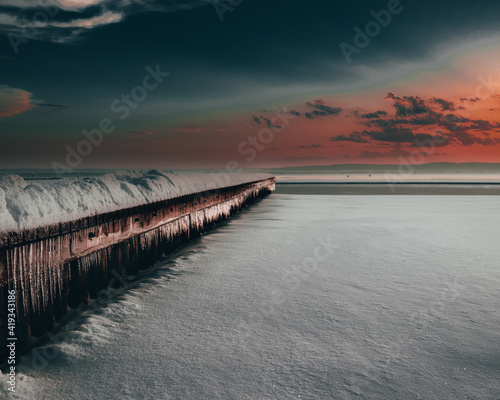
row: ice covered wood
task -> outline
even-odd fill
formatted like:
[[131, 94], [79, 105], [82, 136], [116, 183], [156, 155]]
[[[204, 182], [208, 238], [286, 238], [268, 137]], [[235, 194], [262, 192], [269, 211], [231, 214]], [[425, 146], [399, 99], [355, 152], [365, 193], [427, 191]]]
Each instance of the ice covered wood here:
[[[119, 286], [143, 269], [150, 267], [164, 254], [168, 254], [178, 245], [198, 236], [218, 222], [227, 218], [245, 206], [268, 194], [274, 189], [275, 179], [271, 175], [257, 181], [254, 174], [247, 182], [237, 185], [216, 187], [213, 191], [208, 185], [204, 191], [149, 202], [142, 205], [87, 217], [49, 227], [27, 229], [7, 237], [7, 244], [0, 248], [0, 293], [12, 288], [16, 291], [20, 325], [16, 329], [21, 339], [19, 345], [24, 346], [29, 335], [40, 336], [51, 330], [55, 321], [62, 317], [68, 308], [78, 308], [90, 299], [98, 299], [104, 288]], [[0, 349], [5, 341], [0, 329]]]
[[151, 170], [147, 172], [130, 171], [105, 175], [99, 177], [45, 181], [25, 181], [22, 177], [15, 175], [0, 175], [0, 232], [34, 228], [81, 219], [93, 215], [105, 213], [191, 194], [268, 178], [272, 176], [265, 174], [251, 174], [207, 173], [195, 173]]

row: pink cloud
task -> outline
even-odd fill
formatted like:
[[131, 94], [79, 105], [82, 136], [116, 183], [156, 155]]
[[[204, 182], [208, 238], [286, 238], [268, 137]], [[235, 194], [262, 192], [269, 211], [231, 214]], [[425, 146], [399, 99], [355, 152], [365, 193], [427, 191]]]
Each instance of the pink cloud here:
[[5, 85], [0, 85], [0, 118], [11, 117], [18, 114], [21, 114], [33, 108], [32, 99], [32, 93], [29, 92], [22, 89], [12, 88]]
[[92, 29], [99, 26], [111, 24], [120, 22], [124, 18], [124, 14], [120, 12], [112, 12], [108, 11], [100, 15], [89, 18], [83, 19], [78, 19], [67, 22], [54, 22], [50, 23], [51, 26], [61, 28], [79, 28]]

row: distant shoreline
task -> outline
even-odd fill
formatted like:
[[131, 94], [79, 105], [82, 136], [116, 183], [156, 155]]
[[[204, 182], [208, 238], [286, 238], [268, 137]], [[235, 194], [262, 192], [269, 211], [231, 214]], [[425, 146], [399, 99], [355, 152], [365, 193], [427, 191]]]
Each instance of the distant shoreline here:
[[500, 183], [464, 182], [402, 182], [398, 183], [378, 182], [320, 182], [316, 183], [300, 182], [277, 182], [275, 194], [320, 195], [500, 195]]
[[277, 185], [368, 185], [366, 186], [373, 185], [484, 185], [493, 185], [500, 186], [500, 182], [420, 182], [416, 181], [406, 182], [362, 182], [364, 181], [356, 182], [305, 182], [277, 181]]

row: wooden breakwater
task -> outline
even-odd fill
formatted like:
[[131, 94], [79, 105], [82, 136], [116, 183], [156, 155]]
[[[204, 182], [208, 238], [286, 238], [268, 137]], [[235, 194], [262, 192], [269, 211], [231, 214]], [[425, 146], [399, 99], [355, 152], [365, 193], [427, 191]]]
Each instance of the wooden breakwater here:
[[104, 214], [96, 215], [70, 222], [5, 234], [0, 240], [0, 309], [2, 313], [0, 320], [0, 365], [6, 358], [8, 327], [7, 308], [9, 291], [14, 291], [16, 304], [15, 332], [17, 352], [27, 346], [31, 337], [40, 337], [53, 329], [55, 323], [63, 317], [68, 310], [82, 307], [91, 299], [95, 299], [108, 288], [119, 288], [142, 270], [149, 268], [162, 256], [170, 253], [180, 245], [198, 236], [258, 199], [271, 193], [275, 188], [275, 178], [266, 179], [170, 199]]

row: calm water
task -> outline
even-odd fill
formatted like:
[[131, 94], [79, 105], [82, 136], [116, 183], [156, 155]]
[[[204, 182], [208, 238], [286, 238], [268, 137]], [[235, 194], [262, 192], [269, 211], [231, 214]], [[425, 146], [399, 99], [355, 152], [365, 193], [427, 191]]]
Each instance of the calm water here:
[[27, 357], [16, 397], [24, 399], [367, 399], [500, 399], [500, 310], [498, 254], [500, 207], [497, 197], [461, 196], [307, 196], [273, 195], [184, 249], [176, 257], [162, 261], [162, 267], [104, 308], [85, 317], [78, 329], [67, 329], [62, 343], [37, 350], [54, 358], [47, 366], [40, 363], [40, 357]]

